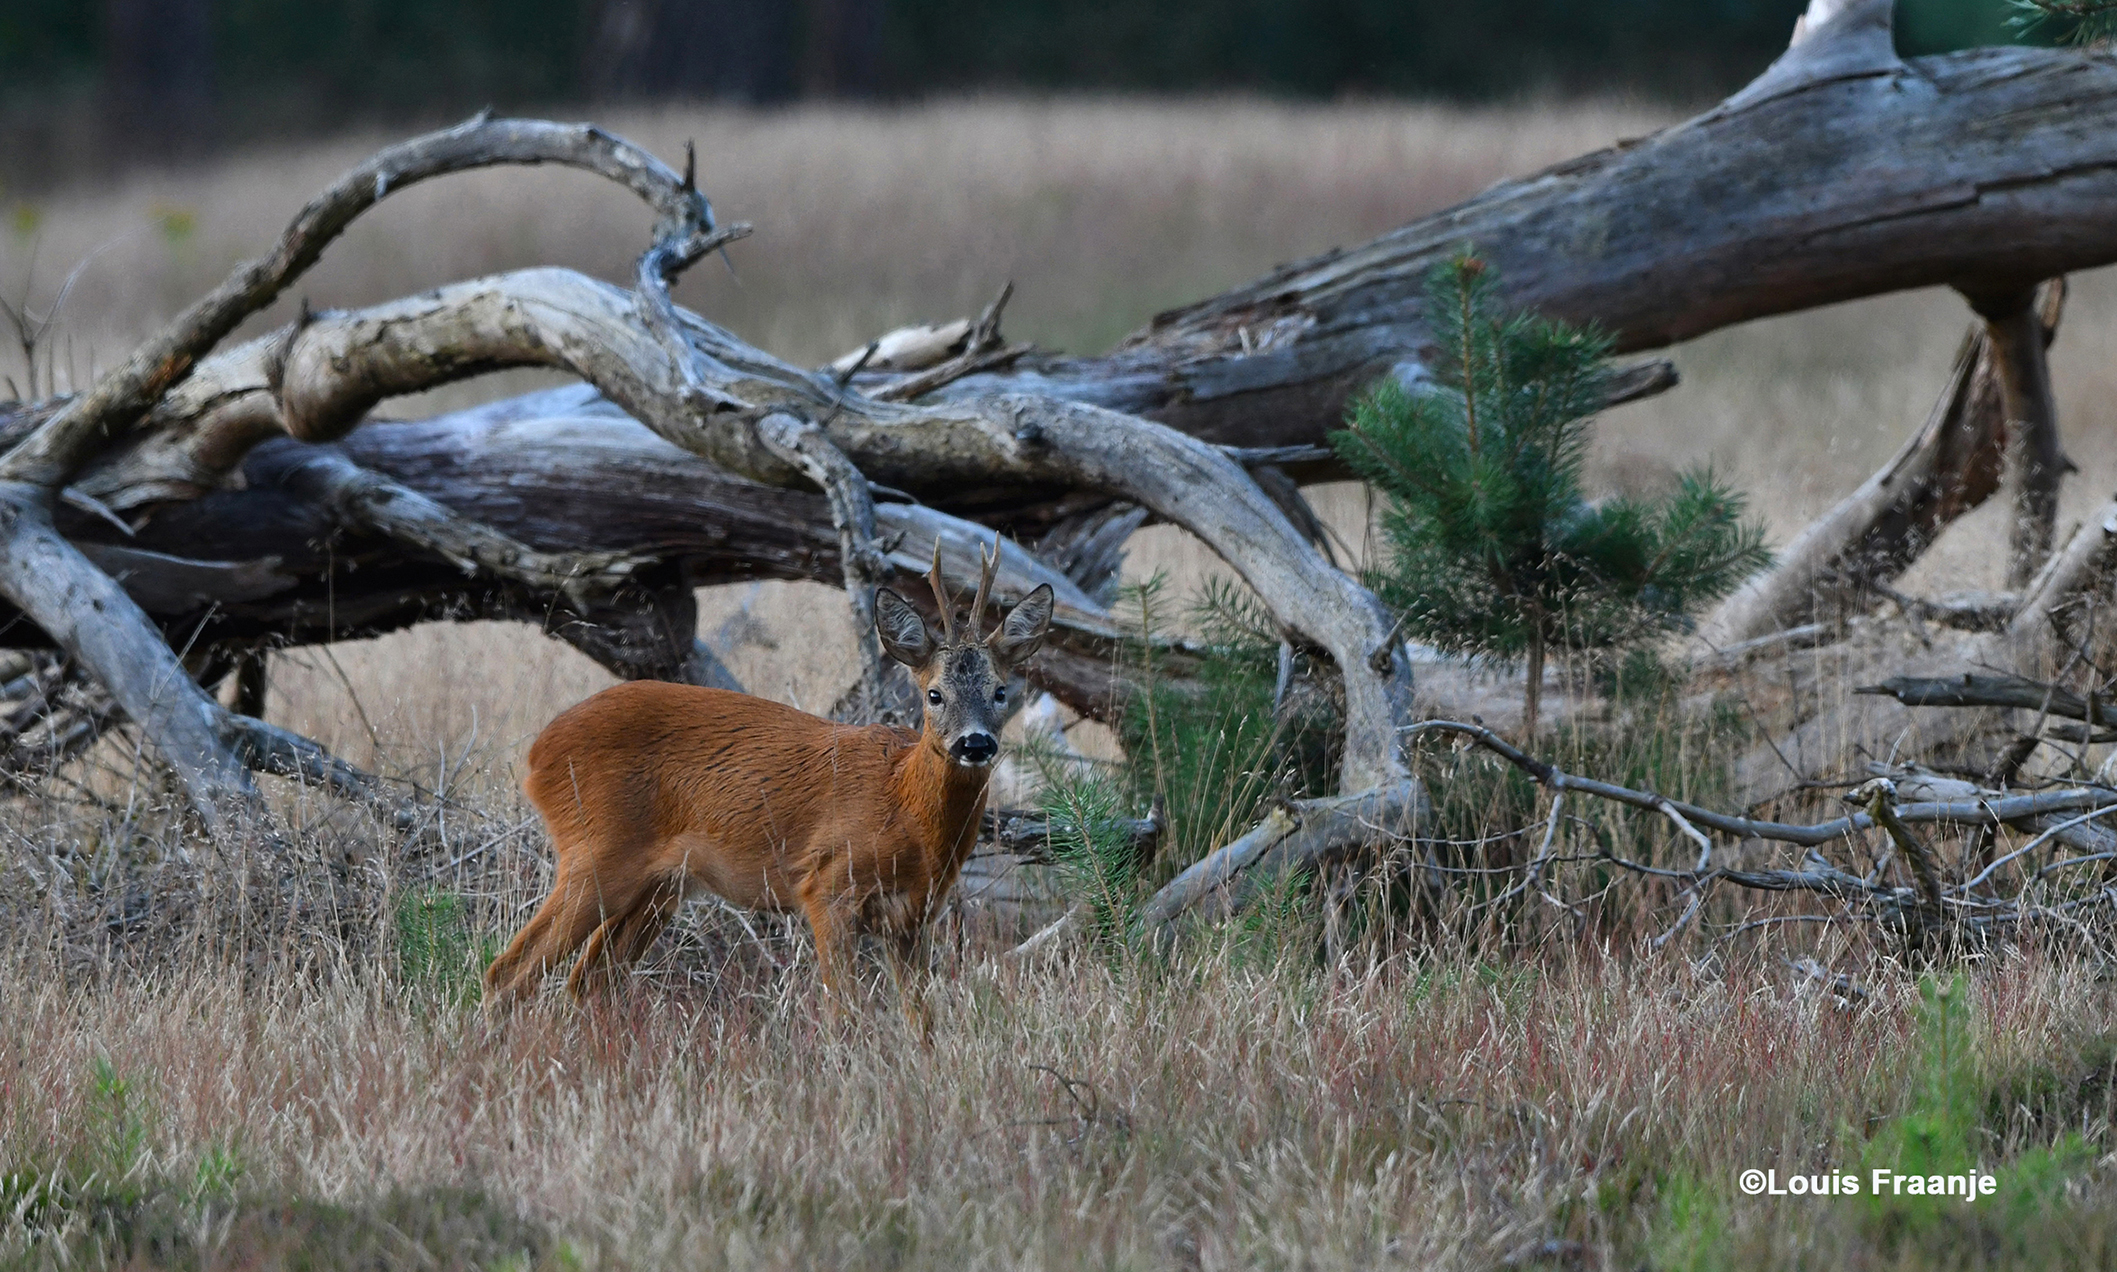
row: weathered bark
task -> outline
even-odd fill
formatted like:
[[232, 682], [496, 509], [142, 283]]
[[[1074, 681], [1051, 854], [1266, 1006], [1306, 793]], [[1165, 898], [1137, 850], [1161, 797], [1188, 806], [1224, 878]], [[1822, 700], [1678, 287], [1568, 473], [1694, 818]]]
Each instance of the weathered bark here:
[[2030, 290], [2020, 290], [1972, 300], [1983, 319], [2000, 387], [2007, 432], [2005, 481], [2014, 509], [2010, 531], [2009, 586], [2019, 588], [2030, 582], [2050, 554], [2055, 533], [2060, 487], [2066, 466], [2059, 433], [2055, 399], [2045, 354], [2046, 342]]
[[[1925, 424], [1892, 458], [1836, 506], [1805, 528], [1779, 555], [1773, 567], [1751, 579], [1725, 600], [1699, 628], [1698, 643], [1705, 649], [1720, 650], [1813, 620], [1833, 625], [1873, 607], [1891, 582], [1912, 564], [1947, 526], [2001, 489], [2009, 416], [1999, 367], [1988, 330], [1980, 323], [1967, 332], [1946, 384]], [[2043, 346], [2054, 338], [2066, 295], [2062, 279], [2043, 288], [2037, 316]]]
[[[54, 530], [49, 513], [71, 477], [102, 447], [129, 433], [147, 412], [190, 375], [198, 359], [308, 268], [356, 216], [395, 189], [435, 176], [500, 163], [560, 163], [591, 170], [631, 188], [659, 211], [655, 246], [678, 257], [712, 229], [711, 209], [686, 173], [682, 179], [651, 155], [596, 129], [523, 121], [493, 121], [483, 118], [387, 149], [342, 177], [294, 218], [274, 252], [245, 264], [146, 341], [91, 389], [36, 417], [31, 430], [0, 457], [0, 592], [101, 682], [178, 774], [193, 811], [214, 831], [263, 828], [262, 805], [247, 773], [254, 766], [292, 776], [322, 778], [346, 793], [368, 794], [343, 766], [303, 739], [275, 736], [264, 724], [231, 716], [185, 673], [130, 596]], [[268, 387], [277, 393], [284, 377], [271, 373]], [[275, 357], [267, 371], [285, 370]]]
[[[1352, 791], [1402, 776], [1394, 731], [1409, 720], [1409, 674], [1386, 614], [1370, 595], [1327, 562], [1237, 464], [1212, 447], [1157, 424], [1078, 403], [1009, 395], [925, 406], [884, 403], [842, 390], [833, 379], [783, 364], [702, 320], [567, 271], [531, 270], [442, 288], [417, 298], [350, 313], [322, 315], [279, 336], [278, 422], [291, 436], [323, 440], [345, 434], [382, 398], [496, 366], [535, 364], [571, 370], [665, 439], [741, 476], [781, 486], [802, 476], [758, 433], [757, 422], [781, 414], [810, 422], [870, 480], [917, 493], [974, 483], [1083, 488], [1119, 495], [1198, 535], [1253, 587], [1281, 624], [1329, 652], [1344, 677], [1348, 731], [1344, 778]], [[134, 506], [133, 485], [165, 483], [171, 474], [194, 474], [259, 426], [266, 386], [239, 384], [264, 372], [253, 347], [209, 370], [228, 390], [222, 413], [178, 438], [125, 453], [80, 485], [114, 507]], [[642, 267], [642, 291], [652, 290], [654, 273]]]
[[859, 701], [848, 716], [862, 721], [898, 719], [917, 706], [907, 674], [884, 656], [876, 623], [877, 590], [887, 569], [876, 536], [876, 517], [871, 488], [857, 467], [812, 423], [776, 413], [758, 421], [758, 435], [779, 459], [800, 469], [825, 493], [838, 536], [844, 586], [850, 605], [853, 628], [863, 667]]
[[1193, 907], [1233, 884], [1247, 870], [1274, 872], [1314, 866], [1381, 841], [1408, 840], [1432, 820], [1423, 787], [1407, 782], [1341, 796], [1292, 802], [1273, 809], [1257, 827], [1194, 864], [1161, 888], [1142, 909], [1140, 923], [1149, 930], [1165, 927]]
[[341, 452], [314, 446], [279, 476], [282, 490], [314, 504], [337, 524], [368, 528], [402, 546], [439, 556], [472, 577], [481, 572], [540, 590], [562, 594], [580, 606], [622, 588], [634, 572], [650, 564], [644, 558], [617, 553], [541, 552], [489, 526], [461, 517], [444, 504], [353, 462]]
[[1948, 678], [1893, 677], [1878, 684], [1854, 689], [1855, 694], [1884, 694], [1908, 706], [1949, 707], [2003, 707], [2028, 710], [2104, 726], [2117, 725], [2117, 711], [2099, 699], [2092, 700], [2062, 687], [2010, 674], [1968, 673]]
[[247, 834], [263, 812], [257, 791], [228, 734], [226, 713], [198, 687], [160, 630], [152, 625], [115, 582], [54, 529], [41, 490], [18, 482], [0, 483], [0, 589], [58, 647], [91, 671], [122, 709], [153, 738], [162, 757], [178, 775], [191, 803], [210, 833]]
[[1209, 441], [1248, 446], [1317, 442], [1340, 421], [1347, 396], [1400, 363], [1422, 361], [1430, 346], [1421, 290], [1428, 270], [1467, 244], [1496, 267], [1504, 304], [1611, 330], [1621, 351], [1653, 349], [1755, 318], [1902, 289], [1948, 284], [1973, 294], [2015, 288], [2117, 259], [2117, 128], [2117, 63], [2099, 51], [1995, 48], [1900, 62], [1889, 47], [1889, 0], [1858, 0], [1819, 24], [1750, 88], [1695, 119], [1522, 178], [1364, 244], [1295, 263], [1220, 295], [1165, 314], [1104, 357], [1035, 359], [951, 386], [946, 396], [1017, 390], [1069, 397], [1163, 420]]
[[[2014, 753], [2020, 734], [1987, 712], [1939, 713], [1908, 705], [1887, 694], [1845, 695], [1842, 686], [1901, 678], [1904, 682], [1959, 679], [1968, 670], [2002, 669], [2046, 681], [2077, 665], [2097, 611], [2107, 609], [2110, 581], [2117, 568], [2117, 501], [2093, 513], [2021, 593], [1998, 629], [1968, 633], [1920, 632], [1901, 624], [1872, 624], [1852, 630], [1849, 639], [1783, 663], [1782, 677], [1808, 686], [1795, 695], [1805, 702], [1789, 729], [1759, 745], [1737, 765], [1737, 788], [1753, 800], [1784, 789], [1791, 783], [1835, 773], [1846, 755], [1912, 757], [1984, 774], [2020, 766], [2028, 753]], [[2045, 730], [2054, 739], [2070, 731]]]
[[[1207, 440], [1244, 445], [1315, 442], [1340, 419], [1345, 398], [1382, 372], [1422, 357], [1428, 340], [1420, 290], [1425, 271], [1459, 246], [1472, 242], [1497, 266], [1508, 302], [1615, 330], [1622, 348], [1649, 348], [1759, 316], [1906, 287], [1948, 283], [1981, 294], [2117, 259], [2117, 131], [2100, 126], [2117, 102], [2117, 66], [2081, 51], [1989, 50], [1910, 62], [1827, 59], [1828, 23], [1771, 72], [1769, 91], [1749, 92], [1685, 125], [1512, 183], [1358, 248], [1310, 260], [1160, 319], [1107, 356], [1035, 359], [956, 381], [936, 396], [967, 399], [1004, 391], [1070, 398], [1164, 420]], [[855, 378], [855, 388], [887, 384], [880, 374]]]
[[[64, 526], [164, 629], [206, 644], [247, 647], [370, 637], [436, 618], [503, 618], [534, 622], [578, 645], [617, 674], [726, 684], [678, 666], [697, 654], [688, 620], [624, 640], [619, 633], [659, 622], [655, 607], [694, 587], [766, 578], [841, 582], [843, 545], [824, 495], [739, 480], [649, 432], [583, 387], [546, 391], [525, 421], [509, 403], [416, 422], [367, 424], [333, 445], [270, 441], [246, 456], [239, 487], [152, 509], [129, 537], [88, 514], [69, 513]], [[1120, 628], [1097, 598], [1035, 556], [1009, 548], [995, 587], [1012, 600], [1047, 582], [1057, 594], [1053, 636], [1030, 679], [1082, 713], [1110, 720], [1136, 689]], [[944, 572], [961, 586], [976, 577], [978, 553], [995, 545], [993, 531], [920, 505], [877, 504], [874, 533], [889, 545], [880, 577], [922, 604], [923, 550], [942, 542]], [[1067, 559], [1088, 578], [1107, 579], [1116, 562], [1108, 552], [1143, 514], [1119, 512], [1095, 522]], [[561, 562], [632, 562], [612, 590], [570, 595], [564, 588], [584, 575]], [[338, 482], [315, 483], [318, 474], [357, 474], [356, 489], [394, 489], [384, 517], [369, 516], [367, 502], [338, 499]], [[1196, 657], [1182, 642], [1162, 642], [1159, 674], [1182, 682]], [[459, 569], [473, 547], [511, 569]], [[443, 522], [405, 509], [447, 509]], [[33, 642], [35, 631], [17, 626], [13, 638]]]

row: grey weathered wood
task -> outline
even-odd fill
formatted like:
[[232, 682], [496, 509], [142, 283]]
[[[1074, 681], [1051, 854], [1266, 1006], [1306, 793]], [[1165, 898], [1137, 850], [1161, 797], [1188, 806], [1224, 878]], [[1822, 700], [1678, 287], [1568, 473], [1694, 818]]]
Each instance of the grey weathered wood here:
[[1379, 842], [1414, 836], [1429, 817], [1424, 789], [1416, 782], [1401, 782], [1334, 797], [1295, 801], [1273, 808], [1255, 828], [1192, 865], [1158, 891], [1141, 910], [1141, 923], [1148, 928], [1164, 927], [1250, 870], [1284, 870], [1317, 863]]
[[0, 460], [0, 478], [50, 486], [62, 481], [111, 435], [122, 432], [189, 373], [196, 361], [309, 268], [354, 219], [390, 193], [436, 176], [496, 165], [554, 163], [586, 169], [629, 188], [652, 206], [660, 217], [656, 238], [668, 238], [713, 225], [710, 207], [696, 188], [648, 153], [593, 126], [530, 120], [493, 120], [482, 115], [459, 126], [387, 148], [341, 177], [300, 211], [271, 253], [245, 264], [134, 350], [126, 361], [104, 375], [90, 391], [72, 400]]
[[127, 715], [140, 726], [178, 776], [192, 808], [212, 833], [246, 836], [263, 822], [264, 808], [246, 763], [230, 736], [228, 714], [200, 689], [162, 634], [110, 576], [99, 569], [52, 527], [45, 490], [21, 481], [0, 481], [0, 590], [61, 649], [91, 671]]
[[[984, 812], [980, 841], [991, 844], [994, 851], [1037, 864], [1053, 864], [1057, 860], [1050, 846], [1051, 824], [1045, 813], [1018, 809], [999, 809]], [[1150, 860], [1158, 850], [1160, 839], [1166, 828], [1166, 808], [1158, 796], [1147, 817], [1119, 819], [1132, 851], [1141, 862]]]
[[[1410, 673], [1386, 612], [1358, 583], [1331, 567], [1239, 466], [1218, 449], [1159, 424], [1075, 402], [1010, 394], [930, 405], [882, 403], [843, 391], [832, 378], [781, 362], [694, 316], [683, 314], [683, 348], [641, 322], [631, 293], [568, 271], [545, 269], [475, 280], [361, 311], [323, 315], [285, 335], [278, 398], [284, 428], [295, 436], [334, 436], [386, 396], [447, 381], [474, 367], [545, 365], [571, 371], [671, 443], [751, 480], [782, 486], [803, 477], [758, 431], [758, 422], [779, 414], [810, 422], [870, 480], [917, 492], [969, 483], [1061, 486], [1107, 492], [1142, 506], [1202, 538], [1258, 593], [1279, 623], [1329, 652], [1344, 677], [1347, 731], [1344, 772], [1350, 790], [1401, 778], [1394, 731], [1410, 719]], [[82, 481], [84, 488], [119, 507], [142, 447]], [[209, 428], [193, 434], [181, 452], [194, 472], [229, 442]], [[259, 374], [238, 354], [223, 368], [230, 393], [242, 395], [241, 376]]]
[[[71, 476], [115, 436], [127, 436], [145, 413], [188, 377], [199, 359], [306, 270], [351, 221], [394, 189], [445, 173], [504, 163], [562, 163], [591, 170], [630, 187], [660, 212], [655, 237], [659, 242], [686, 241], [712, 225], [711, 209], [689, 180], [680, 178], [652, 156], [593, 127], [480, 119], [386, 149], [341, 178], [297, 214], [273, 252], [245, 264], [148, 339], [90, 389], [47, 414], [0, 461], [0, 592], [99, 680], [176, 772], [192, 806], [213, 831], [265, 825], [263, 807], [247, 772], [252, 765], [323, 780], [346, 792], [359, 793], [358, 775], [308, 742], [226, 712], [192, 680], [131, 597], [53, 529], [49, 511]], [[283, 349], [266, 356], [267, 390], [286, 406]], [[224, 459], [223, 469], [249, 447], [242, 446]]]
[[842, 575], [863, 670], [860, 691], [849, 714], [857, 723], [905, 718], [917, 711], [915, 694], [907, 673], [884, 655], [876, 623], [877, 591], [887, 570], [877, 538], [877, 519], [871, 487], [858, 468], [811, 422], [775, 412], [757, 421], [758, 436], [778, 459], [797, 467], [825, 493], [839, 542]]
[[2003, 707], [2029, 710], [2105, 726], [2117, 725], [2117, 709], [2099, 700], [2093, 702], [2070, 690], [2017, 675], [1979, 672], [1952, 677], [1893, 677], [1878, 684], [1856, 688], [1854, 693], [1887, 695], [1908, 706], [1947, 707]]
[[[1216, 443], [1279, 446], [1317, 440], [1357, 387], [1383, 371], [1414, 375], [1427, 339], [1418, 292], [1430, 266], [1470, 242], [1498, 267], [1513, 304], [1612, 328], [1622, 348], [1645, 348], [1749, 317], [1901, 287], [1943, 282], [1982, 296], [2117, 258], [2117, 131], [2104, 127], [2117, 100], [2111, 59], [2086, 52], [2005, 50], [1903, 63], [1889, 49], [1885, 2], [1818, 2], [1797, 45], [1751, 88], [1691, 123], [1494, 190], [1359, 249], [1310, 260], [1170, 316], [1102, 359], [1031, 360], [965, 377], [909, 404], [881, 402], [759, 351], [667, 301], [666, 280], [713, 243], [710, 212], [689, 182], [594, 131], [522, 133], [537, 158], [610, 165], [663, 212], [633, 293], [559, 270], [520, 271], [348, 314], [326, 314], [189, 368], [236, 320], [277, 291], [371, 198], [358, 179], [340, 183], [290, 229], [280, 251], [235, 276], [85, 397], [63, 405], [0, 465], [46, 500], [118, 426], [154, 409], [79, 477], [80, 496], [129, 513], [215, 490], [260, 437], [337, 438], [384, 398], [506, 365], [568, 369], [661, 438], [745, 480], [782, 487], [802, 477], [758, 425], [780, 415], [814, 427], [867, 480], [935, 499], [1072, 489], [1128, 500], [1199, 535], [1256, 589], [1288, 635], [1324, 648], [1345, 677], [1348, 792], [1407, 781], [1396, 740], [1410, 713], [1409, 668], [1375, 599], [1327, 563]], [[389, 152], [371, 197], [413, 174], [504, 159], [441, 137]], [[693, 646], [670, 633], [668, 662], [687, 662]], [[662, 578], [641, 587], [671, 597], [686, 580]]]
[[365, 528], [410, 547], [439, 556], [471, 575], [481, 571], [584, 602], [620, 589], [645, 562], [621, 552], [541, 552], [487, 525], [462, 516], [438, 501], [374, 471], [360, 467], [338, 450], [315, 446], [282, 473], [281, 486], [314, 503], [343, 524]]
[[[81, 517], [68, 524], [86, 555], [119, 579], [157, 622], [196, 641], [247, 647], [375, 636], [439, 616], [501, 618], [537, 623], [577, 644], [620, 676], [652, 676], [737, 688], [734, 678], [691, 637], [658, 646], [649, 630], [618, 648], [588, 639], [588, 625], [618, 623], [623, 605], [641, 606], [669, 589], [763, 578], [842, 582], [841, 543], [823, 495], [740, 480], [650, 432], [581, 385], [416, 422], [368, 424], [330, 445], [273, 440], [247, 455], [238, 488], [152, 507], [136, 534], [118, 543], [107, 524]], [[1028, 551], [1010, 547], [1002, 553], [994, 597], [1005, 605], [1046, 584], [1056, 596], [1053, 636], [1030, 669], [1032, 683], [1093, 718], [1110, 720], [1139, 687], [1122, 628], [1096, 599]], [[945, 575], [962, 587], [977, 577], [979, 556], [998, 546], [995, 531], [924, 505], [886, 502], [875, 508], [876, 533], [886, 548], [884, 579], [923, 606], [923, 573], [938, 539]], [[628, 586], [585, 611], [558, 586], [579, 575], [563, 561], [629, 561]], [[344, 472], [395, 491], [381, 518], [341, 504], [314, 476]], [[1181, 688], [1196, 663], [1196, 652], [1180, 640], [1163, 639], [1155, 660], [1163, 683]], [[466, 573], [457, 564], [475, 547], [499, 568]], [[1101, 529], [1130, 530], [1143, 513], [1121, 511]], [[1112, 564], [1100, 539], [1087, 547], [1095, 571]], [[446, 513], [440, 518], [407, 511], [427, 504]], [[37, 633], [23, 624], [13, 638], [34, 642]]]
[[1990, 296], [1975, 297], [1973, 302], [1984, 320], [2007, 423], [2004, 484], [2013, 503], [2007, 585], [2018, 588], [2030, 582], [2052, 551], [2061, 484], [2067, 465], [2060, 438], [2055, 399], [2045, 352], [2047, 340], [2037, 314], [2032, 290], [2019, 289]]
[[[1580, 793], [1660, 813], [1673, 809], [1691, 823], [1729, 835], [1814, 847], [1875, 826], [1875, 820], [1865, 811], [1811, 825], [1784, 823], [1726, 814], [1660, 795], [1570, 774], [1526, 754], [1481, 726], [1453, 721], [1428, 720], [1414, 727], [1417, 732], [1455, 734], [1505, 759], [1547, 787]], [[2078, 812], [2100, 807], [2112, 800], [2108, 790], [2078, 787], [2002, 796], [1984, 795], [1894, 805], [1895, 815], [1906, 823], [2015, 824], [2053, 814]], [[1724, 877], [1743, 878], [1742, 872], [1721, 872]]]
[[[1999, 491], [2009, 416], [1989, 334], [1980, 322], [1966, 334], [1947, 381], [1925, 423], [1894, 456], [1828, 512], [1809, 524], [1779, 553], [1772, 567], [1747, 581], [1701, 624], [1696, 640], [1705, 649], [1724, 649], [1815, 619], [1835, 623], [1872, 606], [1948, 525]], [[2054, 337], [2067, 293], [2062, 279], [2042, 288], [2037, 319], [2044, 345]]]
[[1495, 187], [1474, 199], [1359, 245], [1287, 265], [1249, 284], [1160, 316], [1107, 356], [1026, 360], [1010, 372], [971, 377], [945, 391], [963, 397], [1002, 388], [1067, 396], [1160, 419], [1211, 441], [1252, 447], [1318, 441], [1338, 423], [1347, 397], [1400, 362], [1423, 360], [1431, 340], [1422, 305], [1422, 279], [1437, 262], [1471, 244], [1496, 267], [1506, 303], [1570, 321], [1600, 323], [1625, 351], [1656, 348], [1755, 318], [1907, 288], [1948, 285], [1974, 293], [2014, 287], [2117, 260], [2117, 61], [2107, 51], [1996, 48], [1904, 61], [1875, 57], [1887, 4], [1862, 3], [1846, 35], [1857, 47], [1848, 59], [1825, 56], [1835, 41], [1823, 30], [1756, 87], [1687, 122]]

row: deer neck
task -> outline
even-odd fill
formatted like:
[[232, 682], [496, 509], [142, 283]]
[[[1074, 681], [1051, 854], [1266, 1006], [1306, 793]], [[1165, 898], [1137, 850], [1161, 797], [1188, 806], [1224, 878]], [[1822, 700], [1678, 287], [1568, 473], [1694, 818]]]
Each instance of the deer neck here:
[[898, 804], [908, 818], [924, 832], [922, 836], [945, 861], [959, 865], [974, 844], [977, 831], [976, 820], [984, 802], [991, 769], [969, 768], [955, 763], [944, 754], [937, 738], [924, 732], [917, 743], [906, 750], [894, 777]]

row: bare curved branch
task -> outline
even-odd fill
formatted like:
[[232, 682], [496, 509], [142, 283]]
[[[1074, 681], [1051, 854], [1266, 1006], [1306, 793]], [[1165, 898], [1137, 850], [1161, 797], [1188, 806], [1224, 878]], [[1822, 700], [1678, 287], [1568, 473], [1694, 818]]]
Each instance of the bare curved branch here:
[[125, 431], [241, 321], [269, 303], [319, 259], [324, 249], [357, 217], [392, 192], [436, 176], [496, 165], [557, 163], [598, 173], [632, 190], [658, 212], [655, 240], [682, 239], [713, 226], [710, 205], [694, 186], [650, 154], [592, 125], [492, 119], [481, 115], [461, 125], [388, 147], [340, 178], [298, 213], [273, 251], [242, 266], [141, 345], [121, 364], [0, 460], [0, 479], [52, 487], [63, 481], [108, 436]]

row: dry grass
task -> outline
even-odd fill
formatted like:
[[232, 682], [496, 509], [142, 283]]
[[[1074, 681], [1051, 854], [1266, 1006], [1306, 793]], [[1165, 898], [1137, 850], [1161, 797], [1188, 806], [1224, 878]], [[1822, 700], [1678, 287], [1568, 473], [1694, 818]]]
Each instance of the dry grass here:
[[[686, 991], [645, 985], [585, 1012], [546, 1004], [497, 1023], [432, 986], [347, 967], [324, 988], [197, 969], [147, 983], [70, 985], [30, 960], [5, 971], [11, 1029], [0, 1045], [0, 1160], [52, 1186], [9, 1181], [10, 1201], [37, 1196], [36, 1223], [0, 1228], [0, 1260], [27, 1266], [144, 1261], [250, 1266], [299, 1241], [325, 1267], [358, 1260], [344, 1233], [385, 1247], [380, 1265], [407, 1266], [376, 1229], [412, 1227], [431, 1254], [451, 1263], [742, 1268], [1490, 1267], [1544, 1248], [1565, 1266], [1982, 1265], [2104, 1266], [2116, 1250], [2100, 1171], [2041, 1195], [2030, 1175], [2054, 1156], [2074, 1169], [2109, 1142], [2111, 1000], [2086, 974], [2022, 952], [1953, 1006], [1945, 1062], [1907, 987], [1850, 1011], [1770, 970], [1593, 955], [1499, 965], [1350, 960], [1326, 969], [1195, 947], [1173, 961], [998, 971], [979, 964], [945, 983], [930, 1048], [881, 1015], [840, 1030], [790, 981], [756, 969]], [[1936, 1098], [1957, 1098], [1972, 1146], [1966, 1162], [2002, 1173], [2008, 1193], [1982, 1206], [1739, 1198], [1737, 1171], [1866, 1171], [1876, 1143], [1942, 1116]]]
[[[1356, 942], [1324, 964], [1308, 913], [1147, 953], [998, 971], [974, 942], [947, 951], [930, 1050], [878, 1012], [841, 1029], [817, 1011], [800, 934], [695, 910], [627, 994], [583, 1012], [551, 1002], [496, 1023], [465, 1002], [470, 965], [538, 896], [543, 839], [513, 785], [518, 755], [552, 712], [608, 682], [586, 659], [523, 628], [473, 623], [277, 657], [272, 717], [451, 800], [424, 856], [410, 862], [328, 800], [286, 796], [304, 850], [293, 881], [217, 865], [155, 812], [165, 795], [106, 750], [95, 803], [15, 802], [1, 817], [0, 899], [18, 934], [0, 972], [0, 1264], [406, 1265], [414, 1245], [444, 1265], [988, 1267], [1481, 1266], [1541, 1252], [1568, 1266], [1966, 1265], [2040, 1253], [2053, 1265], [2110, 1262], [2108, 1054], [2117, 1009], [2095, 973], [2037, 948], [1992, 951], [1954, 1008], [1968, 1030], [1941, 1060], [1912, 969], [1839, 945], [1874, 997], [1844, 1010], [1758, 952], [1698, 961], [1566, 944], [1533, 954]], [[820, 361], [897, 322], [966, 313], [1014, 278], [1013, 331], [1057, 347], [1097, 348], [1151, 314], [1327, 244], [1356, 240], [1511, 175], [1663, 122], [1648, 109], [1606, 104], [1467, 111], [1430, 107], [986, 100], [893, 111], [622, 115], [607, 122], [668, 155], [696, 136], [706, 183], [725, 216], [757, 222], [734, 279], [710, 266], [686, 282], [683, 300], [781, 353]], [[1749, 491], [1781, 540], [1871, 470], [1926, 414], [1967, 316], [1953, 297], [1919, 294], [1752, 325], [1675, 350], [1685, 387], [1604, 421], [1592, 473], [1605, 488], [1653, 488], [1686, 464], [1711, 462]], [[0, 247], [0, 285], [14, 290], [34, 246], [41, 304], [64, 265], [100, 249], [71, 302], [57, 368], [82, 376], [268, 239], [299, 201], [383, 138], [351, 138], [50, 197]], [[353, 232], [300, 291], [317, 306], [366, 303], [467, 274], [551, 261], [622, 279], [644, 228], [634, 206], [583, 178], [506, 172], [407, 193]], [[817, 708], [852, 678], [851, 644], [828, 590], [777, 584], [708, 594], [701, 628], [756, 691]], [[1936, 1124], [2010, 1179], [2007, 1205], [1957, 1212], [1740, 1197], [1736, 1170], [1845, 1167]], [[2117, 487], [2112, 279], [2080, 279], [2055, 367], [2073, 457], [2069, 518]], [[1997, 529], [1971, 518], [1912, 580], [1937, 590], [1995, 582]], [[1195, 543], [1158, 529], [1135, 541], [1131, 577], [1167, 568], [1181, 591], [1210, 567]], [[402, 405], [426, 410], [533, 381], [510, 375]], [[1318, 494], [1355, 542], [1367, 520], [1357, 491]], [[1675, 778], [1725, 783], [1701, 752]]]

